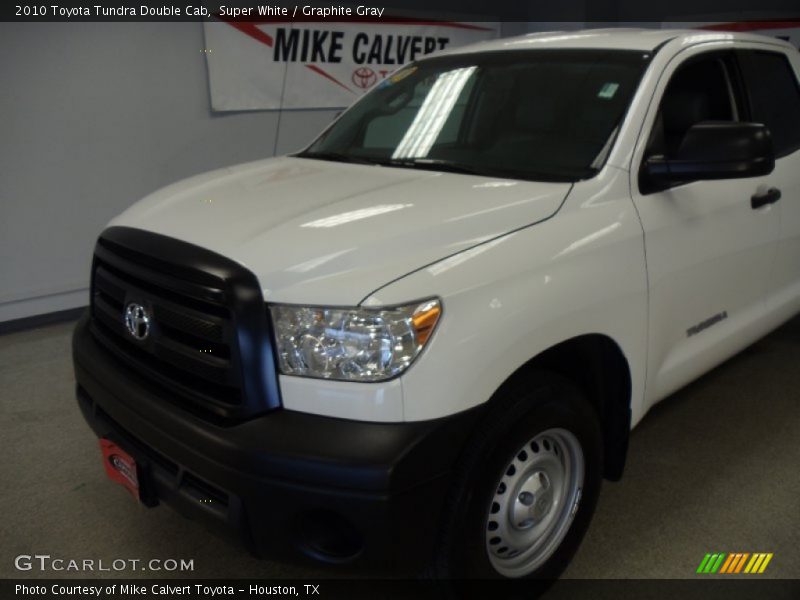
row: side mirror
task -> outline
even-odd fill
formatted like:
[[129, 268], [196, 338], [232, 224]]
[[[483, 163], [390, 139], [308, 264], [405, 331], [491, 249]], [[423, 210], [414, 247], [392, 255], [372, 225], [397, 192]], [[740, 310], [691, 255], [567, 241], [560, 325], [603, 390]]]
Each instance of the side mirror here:
[[705, 121], [693, 125], [688, 131], [674, 157], [667, 158], [661, 155], [652, 156], [643, 163], [641, 185], [643, 194], [668, 188], [674, 185], [700, 180], [744, 178], [767, 175], [774, 169], [775, 158], [770, 131], [762, 124], [754, 123]]

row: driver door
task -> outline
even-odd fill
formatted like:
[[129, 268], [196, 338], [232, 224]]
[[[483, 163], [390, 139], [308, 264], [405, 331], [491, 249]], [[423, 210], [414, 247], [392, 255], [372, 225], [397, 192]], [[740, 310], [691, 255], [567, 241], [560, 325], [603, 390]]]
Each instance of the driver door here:
[[[691, 182], [658, 191], [649, 190], [645, 180], [634, 172], [632, 182], [633, 198], [644, 229], [649, 288], [649, 333], [646, 405], [653, 404], [750, 343], [759, 336], [758, 320], [764, 316], [764, 300], [779, 231], [779, 211], [773, 204], [753, 209], [750, 198], [770, 186], [770, 176], [738, 179]], [[660, 154], [669, 158], [677, 149], [689, 127], [701, 121], [747, 121], [749, 116], [733, 51], [685, 51], [670, 63], [660, 82], [646, 123], [650, 123], [646, 146], [633, 163], [636, 170], [648, 157]]]

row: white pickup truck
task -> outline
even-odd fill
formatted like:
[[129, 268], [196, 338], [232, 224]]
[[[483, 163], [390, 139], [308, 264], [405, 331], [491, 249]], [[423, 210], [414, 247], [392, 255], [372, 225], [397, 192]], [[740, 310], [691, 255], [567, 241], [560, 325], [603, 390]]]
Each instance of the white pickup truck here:
[[308, 148], [296, 154], [213, 171], [167, 187], [130, 207], [100, 235], [93, 260], [91, 307], [73, 335], [78, 404], [102, 443], [106, 470], [147, 506], [163, 502], [241, 541], [259, 555], [383, 568], [410, 560], [438, 576], [555, 577], [566, 566], [590, 523], [602, 480], [621, 477], [630, 431], [654, 404], [800, 312], [800, 53], [785, 42], [754, 35], [696, 31], [596, 30], [501, 39], [442, 53], [402, 67], [344, 113]]

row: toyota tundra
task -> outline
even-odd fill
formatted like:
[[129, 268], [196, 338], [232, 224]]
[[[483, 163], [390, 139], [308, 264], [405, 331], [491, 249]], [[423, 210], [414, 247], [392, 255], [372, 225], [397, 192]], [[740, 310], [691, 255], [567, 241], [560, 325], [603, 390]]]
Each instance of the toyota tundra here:
[[171, 185], [136, 203], [110, 223], [96, 242], [91, 273], [91, 306], [76, 328], [73, 345], [79, 407], [102, 443], [105, 470], [145, 505], [167, 504], [244, 544], [259, 555], [383, 569], [405, 561], [440, 577], [558, 577], [590, 524], [602, 481], [621, 478], [631, 430], [655, 404], [800, 312], [800, 54], [786, 42], [745, 33], [659, 30], [592, 30], [523, 36], [448, 50], [401, 67], [336, 119], [310, 146], [295, 154], [224, 168]]

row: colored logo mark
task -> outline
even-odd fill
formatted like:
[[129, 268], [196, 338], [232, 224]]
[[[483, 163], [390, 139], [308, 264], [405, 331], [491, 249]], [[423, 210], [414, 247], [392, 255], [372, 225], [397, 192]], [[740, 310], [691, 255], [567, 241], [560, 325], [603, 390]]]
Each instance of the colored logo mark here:
[[773, 553], [715, 553], [711, 554], [706, 554], [697, 569], [696, 573], [701, 574], [759, 574], [764, 573], [767, 566], [773, 557]]

